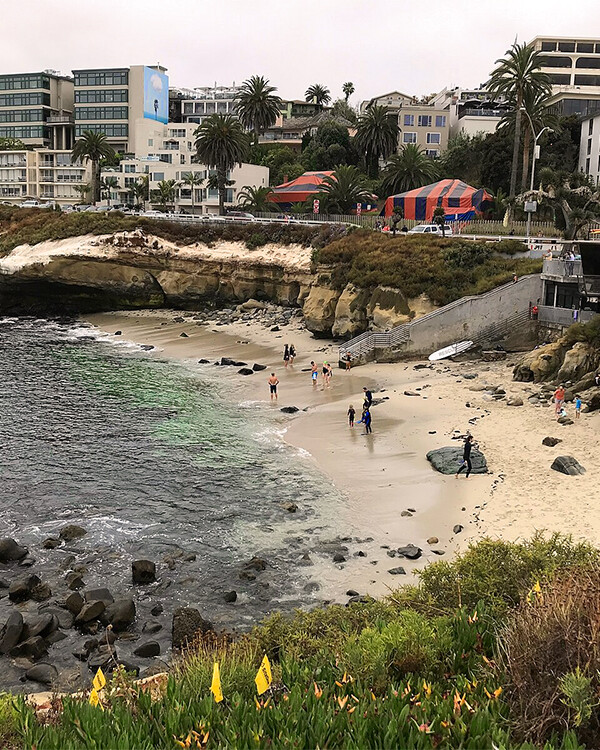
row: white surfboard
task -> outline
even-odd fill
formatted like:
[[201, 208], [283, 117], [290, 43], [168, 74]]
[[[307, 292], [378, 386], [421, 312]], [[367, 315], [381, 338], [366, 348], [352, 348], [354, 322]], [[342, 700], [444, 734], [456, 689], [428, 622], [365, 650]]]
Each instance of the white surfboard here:
[[437, 361], [466, 351], [474, 345], [474, 342], [468, 340], [460, 342], [451, 345], [436, 351], [429, 356], [429, 361]]

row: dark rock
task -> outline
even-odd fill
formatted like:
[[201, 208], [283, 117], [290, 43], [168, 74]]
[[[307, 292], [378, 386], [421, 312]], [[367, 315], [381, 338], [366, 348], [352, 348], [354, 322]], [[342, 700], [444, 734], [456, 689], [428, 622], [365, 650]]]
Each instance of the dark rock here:
[[93, 673], [100, 669], [107, 671], [109, 666], [114, 665], [113, 655], [109, 652], [101, 652], [90, 657], [88, 661], [88, 667]]
[[101, 616], [107, 606], [100, 600], [84, 604], [75, 619], [75, 624], [87, 623], [97, 619]]
[[244, 367], [238, 370], [238, 374], [246, 376], [255, 374], [254, 373], [254, 369], [253, 371], [251, 368]]
[[58, 671], [55, 666], [47, 663], [41, 663], [36, 665], [35, 665], [25, 672], [26, 679], [32, 681], [37, 682], [44, 685], [51, 686], [55, 683], [58, 677]]
[[8, 594], [11, 601], [18, 602], [25, 601], [32, 598], [34, 590], [41, 582], [37, 575], [30, 575], [16, 580], [10, 585]]
[[287, 502], [289, 503], [284, 503], [282, 507], [286, 510], [291, 513], [295, 513], [298, 509], [298, 507], [295, 503], [291, 502]]
[[[121, 598], [108, 605], [104, 613], [104, 617], [110, 625], [112, 625], [114, 631], [121, 632], [134, 622], [136, 614], [136, 609], [134, 601], [130, 598]], [[152, 609], [153, 614], [155, 608]]]
[[[457, 472], [462, 459], [463, 451], [462, 447], [449, 446], [433, 450], [428, 452], [426, 457], [438, 472], [449, 475]], [[472, 474], [484, 474], [488, 472], [487, 464], [484, 455], [478, 450], [473, 448], [471, 452], [471, 460], [473, 465]]]
[[66, 639], [67, 637], [63, 632], [59, 630], [55, 630], [50, 633], [45, 637], [46, 641], [49, 645], [54, 645], [54, 644]]
[[154, 562], [147, 560], [137, 560], [132, 562], [132, 579], [134, 584], [146, 584], [154, 582], [156, 579], [156, 567]]
[[140, 675], [140, 670], [139, 666], [132, 662], [127, 661], [122, 659], [118, 659], [118, 664], [124, 668], [127, 673], [133, 673], [136, 677]]
[[152, 607], [150, 611], [153, 616], [157, 616], [161, 614], [164, 610], [164, 609], [163, 605], [159, 602]]
[[66, 541], [72, 541], [80, 538], [86, 535], [87, 531], [80, 526], [74, 524], [70, 524], [65, 526], [61, 529], [59, 534], [60, 538]]
[[220, 365], [223, 366], [234, 366], [235, 364], [235, 360], [226, 357], [222, 357], [220, 361]]
[[398, 553], [408, 559], [414, 560], [419, 558], [422, 554], [422, 549], [414, 545], [410, 544], [403, 547], [398, 548]]
[[462, 532], [464, 528], [462, 525], [458, 524], [453, 527], [453, 533], [456, 534], [457, 534]]
[[19, 567], [26, 568], [32, 567], [35, 563], [36, 562], [34, 558], [30, 557], [26, 557], [24, 558], [18, 562]]
[[406, 573], [405, 569], [403, 567], [399, 566], [388, 570], [389, 573], [393, 575], [405, 575]]
[[367, 555], [364, 551], [360, 550], [355, 553], [355, 556], [360, 557], [366, 557]]
[[121, 330], [117, 330], [114, 334], [115, 336], [119, 336], [122, 335], [122, 331]]
[[420, 394], [413, 391], [411, 391], [405, 390], [404, 393], [405, 396], [411, 396], [418, 397]]
[[48, 549], [54, 549], [62, 544], [62, 540], [56, 537], [48, 537], [42, 544], [43, 548]]
[[440, 556], [444, 555], [445, 553], [444, 551], [440, 550], [431, 550], [432, 553], [437, 555]]
[[28, 553], [27, 548], [18, 544], [13, 538], [2, 538], [0, 541], [0, 562], [5, 563], [23, 559]]
[[436, 537], [434, 536], [427, 538], [427, 543], [431, 545], [434, 545], [438, 543], [439, 541], [440, 540]]
[[143, 624], [142, 632], [151, 634], [161, 631], [162, 627], [161, 623], [154, 621], [149, 621]]
[[395, 550], [387, 550], [386, 555], [392, 558], [393, 558], [397, 556], [397, 554]]
[[185, 318], [181, 316], [179, 316], [174, 318], [173, 319], [173, 323], [183, 323], [185, 322]]
[[186, 338], [189, 337], [187, 333], [183, 332], [181, 332], [180, 335], [180, 337]]
[[404, 510], [400, 512], [401, 517], [412, 517], [413, 514], [406, 510]]
[[244, 565], [244, 568], [247, 570], [264, 571], [268, 565], [264, 559], [254, 556], [249, 562]]
[[58, 620], [52, 613], [45, 613], [25, 624], [23, 635], [25, 639], [37, 636], [45, 636], [58, 628]]
[[581, 466], [577, 460], [571, 456], [558, 456], [553, 462], [550, 469], [569, 475], [580, 475], [585, 473], [585, 468]]
[[254, 363], [252, 367], [252, 368], [255, 372], [262, 371], [268, 368], [266, 367], [268, 366], [262, 364]]
[[140, 348], [145, 351], [149, 351], [154, 349], [155, 348], [154, 345], [141, 345], [141, 347]]
[[256, 575], [250, 571], [242, 570], [244, 571], [240, 571], [239, 576], [241, 580], [251, 581], [255, 581], [256, 579]]
[[568, 417], [562, 417], [558, 418], [557, 422], [562, 425], [570, 425], [574, 424], [573, 420]]
[[542, 444], [549, 447], [553, 447], [557, 445], [559, 443], [563, 441], [560, 439], [548, 436], [549, 437], [545, 437], [542, 441]]
[[144, 658], [149, 658], [160, 655], [160, 646], [158, 642], [154, 641], [149, 641], [137, 647], [134, 651], [134, 655]]
[[53, 614], [57, 618], [59, 627], [61, 628], [68, 629], [72, 627], [74, 622], [74, 616], [71, 612], [56, 606], [50, 606], [48, 607], [44, 607], [43, 612]]
[[294, 406], [287, 406], [281, 408], [280, 411], [284, 413], [288, 413], [291, 414], [295, 413], [299, 411], [299, 408]]
[[41, 583], [33, 588], [31, 598], [36, 601], [41, 602], [50, 599], [52, 595], [51, 587], [46, 583]]
[[235, 361], [234, 364], [234, 366], [239, 367], [247, 367], [247, 363], [242, 361]]
[[202, 364], [209, 364], [209, 360], [205, 359], [201, 359], [197, 361], [199, 362], [197, 363]]
[[114, 598], [109, 590], [105, 588], [100, 588], [98, 589], [92, 589], [85, 591], [84, 595], [86, 602], [103, 601], [106, 606], [114, 602]]
[[0, 653], [7, 654], [16, 646], [20, 639], [23, 629], [23, 618], [20, 612], [16, 611], [10, 614], [0, 633]]
[[223, 595], [223, 600], [227, 603], [234, 603], [237, 599], [237, 592], [233, 590], [232, 591], [226, 592]]
[[84, 600], [82, 596], [77, 592], [73, 592], [66, 598], [64, 606], [70, 612], [75, 616], [79, 614], [84, 604]]
[[198, 610], [194, 608], [177, 608], [173, 614], [172, 627], [172, 644], [174, 649], [180, 649], [191, 643], [196, 636], [213, 630], [213, 626], [211, 622], [204, 619]]
[[346, 559], [343, 554], [339, 553], [335, 553], [333, 557], [333, 562], [336, 563], [341, 563], [346, 562]]
[[350, 589], [346, 591], [346, 595], [350, 597], [358, 597], [359, 595], [360, 594], [356, 591], [352, 589]]
[[69, 589], [74, 590], [81, 589], [85, 585], [82, 576], [78, 573], [74, 571], [68, 572], [65, 577], [65, 580]]
[[276, 325], [276, 326], [271, 327], [270, 330], [272, 332], [278, 332], [280, 331], [280, 327]]
[[184, 554], [183, 561], [186, 562], [192, 562], [196, 560], [198, 556], [194, 553], [189, 553], [185, 555]]
[[41, 636], [35, 636], [24, 641], [11, 649], [10, 655], [14, 657], [24, 657], [30, 659], [31, 661], [35, 661], [47, 653], [47, 644]]

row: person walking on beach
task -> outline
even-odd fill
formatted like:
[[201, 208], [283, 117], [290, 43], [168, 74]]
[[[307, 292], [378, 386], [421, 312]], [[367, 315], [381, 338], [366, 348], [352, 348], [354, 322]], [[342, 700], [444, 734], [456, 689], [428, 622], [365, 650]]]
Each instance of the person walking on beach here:
[[330, 383], [331, 375], [331, 368], [328, 363], [324, 360], [322, 369], [323, 381], [323, 387], [329, 387]]
[[469, 479], [470, 474], [472, 470], [471, 453], [473, 445], [473, 437], [469, 434], [466, 438], [464, 442], [463, 455], [462, 461], [457, 472], [455, 476], [457, 479], [462, 470], [466, 468], [466, 479]]
[[558, 416], [564, 403], [565, 395], [565, 391], [564, 387], [561, 383], [554, 394], [555, 408], [555, 413], [558, 418]]
[[578, 394], [575, 399], [575, 418], [577, 419], [581, 418], [580, 417], [582, 402], [581, 398]]
[[373, 399], [371, 391], [365, 387], [363, 387], [364, 397], [366, 407], [369, 409], [372, 403]]
[[354, 426], [355, 416], [355, 410], [352, 404], [351, 404], [348, 409], [347, 413], [348, 417], [349, 426], [352, 427]]
[[368, 408], [363, 411], [362, 421], [365, 427], [365, 434], [372, 434], [371, 422], [372, 422], [371, 414], [369, 408]]
[[311, 361], [311, 376], [313, 387], [317, 387], [318, 373], [318, 367], [314, 361]]
[[292, 365], [296, 356], [296, 352], [295, 347], [292, 343], [289, 348], [289, 364]]
[[345, 355], [344, 359], [345, 363], [345, 369], [346, 371], [350, 371], [351, 367], [351, 355], [348, 351]]
[[285, 368], [287, 368], [289, 360], [290, 360], [290, 353], [288, 344], [285, 344], [283, 358]]
[[271, 401], [278, 399], [277, 388], [279, 381], [274, 372], [272, 372], [270, 378], [269, 376], [268, 382], [270, 390], [270, 395]]

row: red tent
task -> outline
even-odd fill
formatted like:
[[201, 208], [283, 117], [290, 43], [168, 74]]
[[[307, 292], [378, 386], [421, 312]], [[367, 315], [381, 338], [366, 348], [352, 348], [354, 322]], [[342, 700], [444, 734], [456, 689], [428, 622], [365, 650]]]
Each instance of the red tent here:
[[432, 220], [434, 211], [437, 206], [443, 207], [447, 217], [459, 220], [470, 220], [476, 213], [480, 213], [488, 208], [493, 198], [485, 189], [476, 189], [459, 180], [445, 179], [438, 182], [396, 195], [387, 198], [382, 215], [391, 216], [395, 207], [399, 207], [403, 210], [404, 218], [428, 222]]
[[308, 198], [320, 192], [323, 181], [335, 173], [332, 171], [320, 171], [318, 172], [306, 172], [295, 180], [289, 181], [273, 188], [273, 193], [269, 195], [269, 200], [279, 204], [288, 204], [304, 202]]

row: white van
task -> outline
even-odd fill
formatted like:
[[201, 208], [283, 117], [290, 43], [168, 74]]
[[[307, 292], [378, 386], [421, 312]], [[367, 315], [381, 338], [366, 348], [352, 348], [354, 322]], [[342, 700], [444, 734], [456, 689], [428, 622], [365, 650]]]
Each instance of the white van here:
[[[437, 235], [442, 236], [442, 229], [440, 225], [436, 224], [422, 224], [416, 226], [409, 230], [408, 234], [415, 234], [428, 233]], [[451, 225], [447, 224], [444, 227], [445, 232], [445, 236], [451, 236], [453, 233]]]
[[29, 199], [25, 200], [20, 203], [20, 207], [26, 208], [33, 207], [40, 207], [41, 205], [40, 201], [36, 199]]

